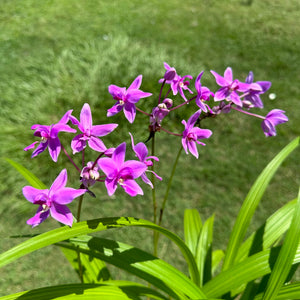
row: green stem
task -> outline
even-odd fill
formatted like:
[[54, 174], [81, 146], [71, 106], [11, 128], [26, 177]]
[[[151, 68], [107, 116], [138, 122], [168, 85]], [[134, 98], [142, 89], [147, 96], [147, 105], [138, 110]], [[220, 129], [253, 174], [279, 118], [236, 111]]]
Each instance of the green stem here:
[[172, 169], [171, 175], [169, 179], [168, 184], [165, 195], [163, 201], [162, 206], [160, 211], [160, 215], [158, 225], [160, 226], [162, 222], [163, 213], [165, 208], [171, 186], [176, 169], [183, 147], [180, 147]]
[[[151, 180], [153, 185], [152, 194], [153, 212], [153, 223], [155, 223], [156, 225], [157, 219], [157, 204], [156, 197], [155, 182], [154, 167], [154, 162], [151, 168], [152, 172]], [[156, 257], [157, 255], [157, 243], [158, 239], [157, 237], [158, 233], [155, 231], [154, 230], [153, 237], [153, 253]], [[154, 156], [155, 154], [155, 134], [152, 139], [151, 150], [151, 155]]]
[[[79, 275], [81, 283], [84, 283], [83, 276], [83, 270], [82, 266], [80, 253], [79, 249], [79, 245], [77, 248], [78, 248], [76, 252], [77, 252], [78, 268]], [[83, 199], [83, 195], [81, 195], [79, 199], [77, 214], [77, 222], [80, 222], [81, 212], [82, 205]]]

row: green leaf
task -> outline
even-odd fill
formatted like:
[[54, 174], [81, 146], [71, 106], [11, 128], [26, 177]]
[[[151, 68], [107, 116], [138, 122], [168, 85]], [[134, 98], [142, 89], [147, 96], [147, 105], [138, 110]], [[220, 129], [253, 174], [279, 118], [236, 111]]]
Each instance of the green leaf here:
[[216, 270], [220, 264], [222, 260], [223, 259], [225, 254], [223, 250], [218, 249], [218, 250], [213, 251], [212, 256], [212, 273], [214, 274]]
[[280, 165], [283, 161], [299, 144], [300, 138], [298, 137], [291, 142], [280, 152], [276, 156], [267, 166], [259, 176], [251, 188], [241, 208], [232, 231], [224, 259], [223, 270], [227, 269], [234, 264], [237, 256], [238, 250], [244, 238], [249, 225], [253, 215], [272, 177]]
[[[149, 221], [139, 219], [122, 217], [120, 218], [107, 218], [91, 220], [74, 224], [72, 228], [65, 226], [42, 234], [32, 238], [24, 242], [5, 252], [0, 255], [0, 267], [5, 265], [23, 256], [36, 250], [55, 243], [75, 237], [112, 228], [118, 228], [130, 226], [135, 226], [147, 228], [154, 230], [163, 234], [175, 243], [179, 247], [189, 266], [192, 277], [191, 279], [194, 283], [199, 281], [199, 273], [193, 256], [189, 249], [185, 244], [178, 236], [164, 228], [157, 225]], [[205, 293], [204, 295], [199, 287], [197, 291], [198, 298], [206, 299]]]
[[100, 285], [86, 284], [75, 284], [63, 285], [41, 288], [1, 297], [0, 300], [12, 300], [16, 299], [29, 300], [54, 299], [58, 298], [66, 300], [77, 300], [81, 299], [85, 300], [96, 299], [106, 300], [117, 299], [123, 300], [134, 299], [139, 300], [141, 296], [151, 297], [153, 299], [161, 300], [166, 300], [167, 298], [152, 289], [139, 284], [123, 281], [109, 281], [111, 282], [106, 282]]
[[137, 276], [170, 295], [171, 297], [179, 299], [187, 299], [185, 294], [191, 297], [199, 297], [198, 288], [188, 277], [164, 261], [146, 252], [132, 246], [116, 241], [90, 236], [89, 239], [74, 238], [66, 242], [58, 243], [58, 246], [67, 248], [76, 251], [77, 249], [82, 253], [88, 256], [92, 259], [97, 258]]
[[[92, 256], [80, 253], [80, 259], [82, 268], [83, 280], [84, 283], [100, 283], [107, 280], [111, 279], [110, 275], [105, 263], [99, 259]], [[78, 263], [78, 256], [79, 252], [75, 249], [68, 249], [61, 246], [61, 250], [64, 254], [74, 269], [78, 274], [80, 276], [79, 268]]]
[[[278, 300], [285, 300], [289, 299], [290, 300], [294, 299], [295, 300], [299, 300], [300, 298], [300, 282], [296, 282], [298, 283], [293, 283], [285, 285], [280, 289], [278, 294], [275, 299]], [[262, 300], [263, 296], [263, 294], [259, 294], [253, 299], [256, 300]]]
[[196, 256], [196, 251], [199, 237], [202, 227], [202, 223], [200, 215], [197, 209], [186, 209], [184, 213], [184, 236], [186, 245], [188, 246], [194, 256]]
[[35, 188], [40, 189], [47, 189], [46, 185], [41, 181], [32, 173], [30, 171], [20, 164], [10, 159], [6, 158], [4, 159], [11, 165], [27, 180], [29, 184]]
[[[277, 258], [280, 248], [281, 247], [275, 247], [277, 248], [268, 249], [255, 254], [236, 264], [232, 266], [228, 269], [220, 273], [207, 283], [201, 288], [207, 297], [218, 297], [240, 287], [241, 286], [251, 281], [264, 276], [265, 275], [271, 273], [272, 267], [272, 262]], [[295, 256], [293, 260], [293, 265], [300, 262], [300, 246], [299, 244]]]
[[236, 261], [241, 261], [248, 256], [268, 248], [275, 243], [280, 240], [283, 235], [288, 229], [290, 225], [294, 212], [297, 201], [297, 199], [294, 199], [286, 204], [269, 217], [263, 225], [256, 231], [243, 243], [238, 252]]
[[208, 219], [207, 219], [202, 228], [199, 237], [196, 252], [196, 261], [200, 275], [200, 286], [202, 286], [204, 282], [205, 282], [211, 279], [211, 258], [213, 234], [213, 228], [214, 216], [213, 216]]
[[289, 272], [298, 247], [300, 236], [300, 189], [299, 191], [297, 203], [292, 221], [281, 249], [270, 277], [268, 281], [266, 290], [264, 295], [263, 300], [271, 300], [275, 299], [281, 287], [284, 283], [287, 277]]

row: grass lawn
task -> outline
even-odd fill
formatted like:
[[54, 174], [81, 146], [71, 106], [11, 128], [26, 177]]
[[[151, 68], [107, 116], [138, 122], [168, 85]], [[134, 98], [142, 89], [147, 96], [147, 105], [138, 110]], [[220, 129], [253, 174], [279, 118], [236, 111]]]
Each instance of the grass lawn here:
[[[49, 186], [62, 168], [69, 164], [62, 154], [56, 165], [46, 152], [34, 159], [22, 149], [34, 141], [30, 127], [34, 124], [50, 124], [58, 121], [67, 110], [72, 109], [78, 117], [82, 106], [87, 101], [92, 108], [94, 124], [119, 122], [117, 132], [103, 139], [108, 146], [116, 146], [126, 139], [130, 143], [129, 131], [134, 134], [136, 142], [145, 140], [148, 136], [148, 119], [138, 114], [134, 124], [129, 124], [122, 114], [106, 119], [106, 111], [114, 102], [107, 90], [108, 85], [128, 86], [137, 75], [143, 74], [142, 90], [155, 94], [150, 98], [141, 100], [138, 107], [149, 112], [155, 104], [160, 88], [158, 81], [164, 74], [163, 62], [167, 62], [182, 75], [190, 74], [195, 77], [204, 69], [203, 84], [216, 91], [217, 86], [209, 69], [222, 74], [227, 66], [231, 66], [235, 77], [244, 80], [250, 70], [254, 71], [255, 80], [267, 80], [272, 82], [270, 93], [276, 93], [276, 99], [272, 101], [265, 94], [263, 115], [273, 108], [284, 109], [290, 122], [278, 126], [278, 137], [266, 138], [260, 127], [260, 121], [235, 112], [205, 121], [200, 126], [213, 130], [213, 135], [201, 149], [199, 160], [182, 153], [162, 224], [183, 237], [183, 214], [185, 208], [197, 208], [205, 220], [215, 212], [215, 248], [225, 248], [234, 219], [247, 192], [262, 169], [285, 145], [300, 134], [299, 118], [300, 80], [300, 4], [298, 0], [283, 1], [277, 0], [253, 1], [239, 0], [217, 1], [147, 1], [142, 0], [106, 1], [84, 1], [58, 0], [32, 1], [2, 0], [0, 7], [0, 113], [1, 137], [0, 158], [7, 157], [21, 163]], [[0, 280], [0, 295], [49, 285], [78, 281], [77, 277], [57, 248], [49, 247], [3, 268]], [[58, 226], [52, 219], [31, 230], [25, 221], [35, 213], [35, 209], [20, 193], [26, 181], [1, 158], [0, 167], [0, 187], [1, 195], [0, 250], [5, 251], [21, 239], [10, 239], [9, 235], [39, 233]], [[108, 197], [104, 189], [95, 187], [97, 199], [85, 198], [82, 219], [123, 215], [152, 219], [151, 191], [145, 186], [145, 197], [129, 198], [121, 190], [113, 197]], [[269, 214], [286, 202], [296, 197], [299, 184], [299, 150], [287, 159], [274, 178], [255, 216], [252, 228], [257, 228]], [[157, 172], [165, 179], [157, 185], [157, 195], [159, 203], [165, 190], [170, 168], [180, 146], [180, 140], [162, 132], [157, 135], [156, 154], [160, 159]], [[129, 228], [104, 233], [100, 236], [113, 238], [151, 250], [151, 234], [145, 230]], [[162, 237], [160, 256], [181, 269], [183, 262], [174, 248]], [[189, 107], [181, 114], [174, 114], [166, 127], [177, 132], [184, 129], [180, 121], [194, 113], [195, 107]], [[77, 173], [69, 172], [70, 184], [77, 188]], [[70, 142], [63, 133], [65, 143]], [[77, 210], [73, 203], [70, 209]]]

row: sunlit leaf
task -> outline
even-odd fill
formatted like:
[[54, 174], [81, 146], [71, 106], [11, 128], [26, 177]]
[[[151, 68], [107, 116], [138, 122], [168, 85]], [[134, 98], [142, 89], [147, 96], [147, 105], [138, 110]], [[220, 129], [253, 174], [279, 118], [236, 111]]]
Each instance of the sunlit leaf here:
[[251, 188], [241, 208], [230, 236], [230, 238], [227, 249], [225, 253], [224, 261], [223, 266], [223, 270], [227, 269], [234, 264], [237, 257], [238, 249], [242, 243], [251, 220], [254, 213], [271, 179], [276, 171], [280, 165], [284, 160], [293, 150], [298, 147], [300, 138], [298, 137], [291, 142], [280, 152], [276, 156], [266, 167], [263, 171], [259, 176]]

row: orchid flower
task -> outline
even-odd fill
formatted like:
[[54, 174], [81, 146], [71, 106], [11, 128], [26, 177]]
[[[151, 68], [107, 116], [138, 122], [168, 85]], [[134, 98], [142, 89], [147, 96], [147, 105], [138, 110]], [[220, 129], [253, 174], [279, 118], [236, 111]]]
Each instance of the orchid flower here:
[[81, 151], [85, 148], [87, 143], [93, 150], [100, 152], [104, 152], [108, 149], [106, 147], [100, 138], [98, 138], [106, 135], [112, 132], [119, 124], [93, 125], [91, 110], [89, 104], [85, 103], [81, 111], [80, 116], [80, 122], [73, 116], [71, 114], [70, 119], [73, 124], [78, 126], [78, 129], [83, 133], [74, 137], [71, 143], [71, 147], [74, 154]]
[[[148, 150], [145, 144], [141, 142], [137, 143], [139, 144], [134, 145], [134, 141], [133, 137], [131, 133], [129, 133], [131, 137], [132, 147], [132, 148], [136, 155], [139, 160], [144, 163], [147, 167], [147, 168], [152, 166], [153, 164], [153, 162], [151, 160], [159, 161], [158, 157], [154, 156], [148, 156]], [[147, 184], [151, 186], [152, 189], [153, 187], [151, 180], [147, 177], [146, 172], [146, 171], [141, 175], [141, 179]], [[155, 171], [147, 170], [149, 172], [153, 173], [156, 177], [157, 179], [161, 180], [163, 179], [154, 172]]]
[[138, 194], [143, 195], [143, 191], [140, 186], [136, 183], [135, 179], [141, 176], [147, 169], [147, 167], [145, 163], [133, 160], [125, 161], [126, 143], [124, 142], [117, 147], [113, 153], [111, 158], [107, 157], [101, 158], [97, 161], [100, 168], [106, 175], [105, 183], [109, 196], [112, 196], [115, 192], [119, 184], [130, 196], [135, 196]]
[[202, 86], [200, 81], [204, 71], [202, 71], [197, 77], [195, 82], [195, 86], [197, 93], [197, 97], [195, 101], [195, 102], [199, 108], [205, 112], [206, 112], [209, 110], [212, 114], [213, 112], [208, 105], [204, 103], [204, 101], [208, 101], [210, 97], [210, 96], [214, 97], [214, 93], [213, 93], [206, 87], [204, 87]]
[[275, 126], [277, 126], [279, 124], [284, 123], [288, 121], [288, 117], [284, 114], [286, 112], [285, 111], [277, 109], [272, 109], [267, 115], [261, 125], [265, 135], [268, 136], [276, 136], [276, 131]]
[[26, 223], [34, 227], [38, 225], [51, 215], [55, 219], [60, 222], [71, 227], [73, 222], [73, 218], [72, 214], [69, 209], [66, 205], [73, 201], [76, 198], [82, 195], [86, 192], [86, 189], [76, 189], [65, 187], [67, 182], [67, 173], [66, 169], [63, 169], [53, 183], [49, 189], [37, 189], [31, 186], [25, 186], [23, 189], [23, 194], [25, 198], [33, 204], [40, 205], [34, 217], [30, 218]]
[[198, 151], [196, 146], [196, 142], [197, 144], [206, 145], [202, 142], [198, 141], [200, 139], [205, 139], [210, 137], [212, 133], [210, 130], [206, 129], [202, 129], [198, 127], [194, 127], [195, 124], [199, 117], [201, 113], [201, 110], [199, 110], [191, 116], [187, 123], [184, 119], [181, 123], [185, 126], [185, 130], [183, 132], [182, 141], [182, 145], [187, 155], [188, 151], [197, 158], [199, 157]]
[[61, 144], [57, 134], [61, 131], [74, 133], [77, 131], [66, 124], [69, 120], [72, 110], [69, 110], [61, 119], [58, 123], [49, 126], [36, 124], [31, 127], [32, 130], [35, 130], [34, 135], [40, 137], [41, 141], [37, 141], [26, 147], [23, 151], [28, 151], [29, 149], [33, 149], [37, 143], [39, 143], [38, 147], [34, 150], [31, 157], [33, 158], [41, 153], [48, 147], [49, 153], [53, 161], [56, 163], [61, 150]]
[[107, 117], [113, 116], [123, 110], [126, 118], [130, 123], [133, 123], [136, 115], [136, 109], [135, 105], [141, 98], [145, 98], [151, 96], [151, 93], [144, 92], [139, 89], [141, 85], [142, 81], [142, 75], [139, 75], [131, 84], [127, 90], [125, 87], [119, 87], [115, 85], [110, 85], [108, 89], [110, 93], [117, 102], [113, 107], [107, 110]]
[[237, 92], [245, 92], [249, 89], [249, 84], [240, 82], [240, 81], [236, 79], [234, 81], [233, 78], [232, 70], [229, 66], [225, 71], [224, 73], [224, 77], [220, 76], [219, 74], [214, 71], [211, 70], [211, 72], [214, 76], [218, 85], [222, 87], [215, 93], [214, 101], [220, 101], [225, 99], [229, 101], [231, 101], [238, 106], [242, 107], [242, 102]]

